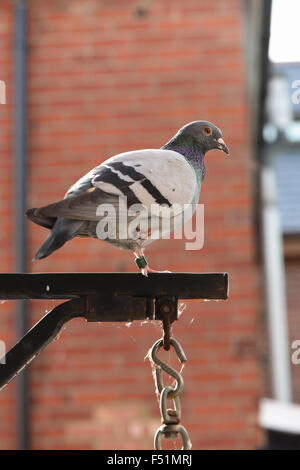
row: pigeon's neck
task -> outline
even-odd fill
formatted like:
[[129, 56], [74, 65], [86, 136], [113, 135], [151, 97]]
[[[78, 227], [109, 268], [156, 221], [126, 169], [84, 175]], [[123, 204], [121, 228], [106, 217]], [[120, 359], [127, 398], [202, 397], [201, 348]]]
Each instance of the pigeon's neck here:
[[176, 135], [166, 144], [161, 148], [168, 150], [172, 150], [177, 152], [184, 156], [187, 160], [193, 167], [196, 172], [197, 176], [200, 177], [201, 181], [205, 178], [205, 167], [204, 160], [205, 152], [195, 141], [192, 136]]

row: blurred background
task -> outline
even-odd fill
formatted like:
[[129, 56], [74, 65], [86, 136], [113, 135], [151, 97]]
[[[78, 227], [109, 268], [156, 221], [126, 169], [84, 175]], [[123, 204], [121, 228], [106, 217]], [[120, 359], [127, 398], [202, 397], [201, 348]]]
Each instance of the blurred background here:
[[[185, 386], [182, 401], [182, 424], [188, 429], [194, 449], [250, 449], [277, 446], [299, 447], [300, 423], [300, 367], [296, 347], [300, 338], [299, 304], [300, 300], [300, 104], [299, 7], [297, 0], [246, 0], [185, 0], [0, 0], [0, 78], [2, 82], [0, 112], [0, 180], [1, 249], [0, 272], [135, 272], [133, 257], [97, 240], [76, 239], [45, 260], [30, 262], [46, 235], [46, 230], [24, 220], [24, 209], [44, 205], [60, 199], [74, 181], [105, 159], [117, 153], [142, 148], [160, 148], [186, 122], [206, 118], [220, 127], [232, 154], [228, 159], [215, 150], [206, 157], [207, 174], [199, 201], [205, 204], [205, 244], [201, 252], [184, 251], [184, 241], [159, 241], [148, 247], [148, 256], [154, 268], [182, 272], [229, 272], [230, 300], [217, 302], [190, 301], [173, 331], [189, 358], [183, 372]], [[0, 449], [152, 449], [153, 435], [161, 422], [149, 360], [144, 359], [150, 347], [162, 335], [159, 323], [90, 323], [77, 319], [70, 322], [59, 337], [31, 363], [25, 375], [9, 384], [0, 394]], [[4, 300], [0, 305], [0, 337], [9, 349], [26, 330], [58, 303], [53, 301], [33, 301], [23, 304]]]

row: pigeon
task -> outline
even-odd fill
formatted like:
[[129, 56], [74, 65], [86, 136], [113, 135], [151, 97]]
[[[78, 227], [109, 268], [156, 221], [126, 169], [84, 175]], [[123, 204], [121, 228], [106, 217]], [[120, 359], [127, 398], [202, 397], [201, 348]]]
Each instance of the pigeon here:
[[[157, 271], [150, 268], [144, 254], [145, 247], [156, 239], [165, 237], [187, 221], [182, 216], [186, 207], [192, 207], [189, 217], [192, 217], [199, 199], [202, 182], [205, 176], [204, 156], [209, 150], [218, 149], [229, 155], [229, 151], [223, 139], [221, 130], [210, 122], [201, 120], [191, 122], [182, 127], [161, 149], [145, 149], [126, 152], [113, 156], [94, 168], [70, 187], [62, 200], [39, 208], [33, 208], [26, 211], [27, 218], [51, 231], [35, 255], [34, 260], [45, 258], [75, 237], [90, 237], [102, 239], [121, 249], [130, 250], [134, 253], [136, 265], [142, 274], [146, 276], [151, 272], [170, 272], [168, 271]], [[168, 220], [170, 225], [163, 223]]]

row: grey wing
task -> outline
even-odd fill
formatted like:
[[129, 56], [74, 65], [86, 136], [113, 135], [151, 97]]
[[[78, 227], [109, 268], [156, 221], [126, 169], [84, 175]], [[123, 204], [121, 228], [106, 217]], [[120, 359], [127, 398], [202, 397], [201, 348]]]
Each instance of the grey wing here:
[[[57, 219], [57, 216], [46, 216], [43, 211], [38, 208], [32, 208], [28, 210], [27, 209], [26, 214], [29, 219], [35, 223], [49, 229], [52, 229]], [[71, 197], [83, 193], [93, 186], [91, 182], [96, 169], [93, 169], [74, 184], [70, 188], [65, 194], [64, 198]]]
[[[109, 168], [104, 165], [101, 165], [90, 172], [73, 185], [67, 192], [63, 200], [40, 208], [34, 208], [27, 211], [27, 216], [34, 222], [52, 230], [36, 254], [34, 259], [41, 259], [46, 257], [62, 246], [69, 240], [77, 236], [82, 237], [97, 237], [97, 225], [100, 219], [105, 215], [108, 221], [110, 216], [114, 218], [112, 226], [115, 226], [120, 216], [120, 211], [124, 210], [127, 214], [127, 204], [131, 206], [132, 204], [140, 202], [130, 188], [129, 182], [121, 179]], [[103, 212], [99, 213], [99, 206], [106, 207], [110, 209], [107, 214]], [[120, 196], [127, 196], [125, 204], [120, 204]]]
[[88, 189], [76, 195], [69, 195], [59, 202], [27, 211], [27, 216], [32, 220], [42, 222], [40, 225], [46, 226], [52, 230], [36, 254], [34, 259], [41, 259], [46, 257], [61, 247], [69, 240], [77, 236], [82, 237], [97, 237], [97, 225], [101, 216], [97, 215], [98, 205], [109, 204], [112, 208], [117, 207], [119, 198], [115, 195], [110, 195], [99, 189], [91, 185], [87, 185]]
[[[100, 219], [96, 216], [97, 207], [102, 203], [116, 206], [118, 202], [118, 195], [126, 194], [129, 204], [131, 204], [139, 202], [128, 186], [128, 183], [117, 180], [116, 176], [110, 169], [100, 165], [85, 175], [73, 185], [69, 189], [66, 193], [63, 200], [57, 202], [40, 208], [35, 208], [27, 210], [26, 214], [29, 219], [45, 228], [52, 229], [58, 217], [59, 218], [64, 218], [83, 221], [95, 221]], [[83, 236], [87, 236], [86, 228], [86, 224], [82, 226], [82, 234], [77, 234]], [[121, 189], [116, 189], [118, 184]], [[99, 189], [99, 185], [104, 188]]]
[[71, 218], [75, 220], [86, 221], [95, 221], [99, 220], [99, 215], [97, 215], [97, 210], [100, 204], [110, 204], [116, 208], [119, 199], [118, 196], [109, 194], [96, 187], [92, 187], [83, 193], [73, 196], [67, 197], [62, 200], [37, 209], [36, 210], [38, 214], [46, 218]]
[[[96, 168], [86, 175], [68, 190], [63, 200], [48, 205], [40, 208], [31, 209], [27, 211], [27, 215], [32, 221], [48, 228], [53, 228], [58, 218], [61, 226], [63, 218], [66, 224], [72, 223], [73, 231], [76, 227], [76, 232], [74, 236], [96, 236], [96, 227], [97, 223], [101, 217], [99, 214], [99, 206], [106, 207], [109, 205], [112, 210], [111, 215], [115, 211], [116, 216], [119, 221], [119, 210], [125, 210], [132, 205], [140, 202], [135, 195], [130, 189], [129, 184], [125, 181], [120, 181], [110, 169], [102, 166]], [[125, 204], [120, 204], [120, 196], [126, 196], [126, 200]], [[95, 186], [96, 184], [106, 189], [106, 191]], [[77, 224], [73, 223], [77, 220]]]

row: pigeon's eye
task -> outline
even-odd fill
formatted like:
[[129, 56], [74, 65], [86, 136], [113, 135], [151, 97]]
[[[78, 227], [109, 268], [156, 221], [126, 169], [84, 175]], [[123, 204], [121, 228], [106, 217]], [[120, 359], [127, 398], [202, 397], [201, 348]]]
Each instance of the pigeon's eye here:
[[203, 131], [203, 133], [207, 136], [208, 136], [212, 135], [212, 131], [211, 127], [205, 127]]

